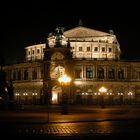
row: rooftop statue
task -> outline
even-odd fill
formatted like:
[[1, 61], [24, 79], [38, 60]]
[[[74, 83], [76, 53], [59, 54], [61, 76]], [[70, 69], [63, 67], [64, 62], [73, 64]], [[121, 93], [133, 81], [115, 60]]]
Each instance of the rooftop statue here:
[[65, 28], [63, 27], [57, 27], [56, 30], [56, 36], [62, 36]]
[[56, 38], [55, 43], [56, 43], [55, 47], [60, 47], [61, 46], [61, 42], [63, 37], [61, 36], [63, 36], [64, 28], [65, 27], [57, 27], [56, 30]]

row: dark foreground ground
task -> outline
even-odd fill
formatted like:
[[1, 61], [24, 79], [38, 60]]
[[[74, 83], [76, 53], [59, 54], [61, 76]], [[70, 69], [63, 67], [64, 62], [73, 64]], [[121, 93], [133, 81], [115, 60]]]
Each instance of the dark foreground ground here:
[[128, 120], [130, 121], [115, 121], [109, 122], [111, 121], [92, 122], [88, 122], [70, 123], [66, 123], [40, 124], [42, 123], [34, 124], [13, 124], [1, 126], [1, 137], [5, 138], [6, 139], [10, 138], [13, 139], [59, 139], [131, 139], [135, 139], [139, 137], [140, 129], [140, 127], [136, 125], [140, 125], [140, 121], [132, 120]]
[[67, 114], [62, 114], [62, 109], [58, 106], [52, 106], [48, 108], [46, 107], [37, 107], [33, 108], [26, 105], [23, 110], [12, 110], [0, 111], [0, 132], [1, 138], [8, 139], [25, 139], [23, 140], [30, 139], [64, 139], [62, 140], [69, 139], [73, 140], [78, 139], [92, 139], [97, 140], [102, 139], [116, 140], [124, 139], [122, 140], [129, 139], [139, 139], [140, 129], [140, 108], [137, 106], [121, 106], [107, 107], [103, 108], [92, 106], [69, 106]]

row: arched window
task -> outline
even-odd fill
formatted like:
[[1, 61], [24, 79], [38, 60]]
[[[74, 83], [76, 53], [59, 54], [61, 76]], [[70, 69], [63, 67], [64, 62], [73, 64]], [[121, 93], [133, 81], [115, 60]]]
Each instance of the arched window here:
[[24, 80], [28, 80], [28, 71], [26, 70], [24, 70]]
[[21, 71], [18, 71], [18, 80], [21, 80]]
[[93, 78], [93, 71], [92, 67], [87, 67], [86, 70], [86, 78], [90, 79]]
[[100, 79], [104, 79], [104, 69], [102, 68], [98, 68], [97, 73], [97, 78]]
[[111, 68], [110, 70], [109, 68], [108, 75], [109, 80], [110, 79], [114, 79], [115, 77], [115, 70]]
[[122, 69], [121, 68], [118, 72], [118, 79], [124, 79], [124, 70]]
[[32, 73], [32, 79], [35, 80], [37, 79], [37, 71], [33, 70]]
[[75, 78], [81, 78], [82, 76], [82, 70], [80, 68], [76, 68], [78, 69], [75, 69]]

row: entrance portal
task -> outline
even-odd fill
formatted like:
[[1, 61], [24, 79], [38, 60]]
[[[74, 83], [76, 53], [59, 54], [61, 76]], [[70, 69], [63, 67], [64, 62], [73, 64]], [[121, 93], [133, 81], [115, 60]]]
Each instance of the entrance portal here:
[[61, 87], [54, 86], [52, 89], [52, 104], [59, 104], [61, 100], [61, 97], [62, 93], [61, 95], [62, 91]]

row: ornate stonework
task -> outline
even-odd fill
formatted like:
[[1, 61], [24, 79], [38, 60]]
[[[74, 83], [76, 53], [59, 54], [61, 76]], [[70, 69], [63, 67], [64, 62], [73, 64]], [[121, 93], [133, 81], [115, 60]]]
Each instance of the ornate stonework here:
[[72, 80], [67, 90], [68, 98], [68, 103], [83, 104], [101, 104], [101, 94], [103, 93], [99, 92], [100, 87], [105, 87], [107, 91], [104, 95], [106, 104], [135, 104], [140, 103], [140, 61], [128, 61], [120, 60], [120, 52], [121, 54], [120, 46], [115, 35], [111, 32], [112, 33], [107, 33], [84, 27], [80, 26], [67, 31], [65, 31], [58, 39], [58, 35], [49, 35], [48, 39], [48, 43], [34, 45], [26, 47], [26, 61], [23, 63], [10, 65], [3, 67], [7, 75], [7, 81], [11, 79], [13, 80], [15, 99], [18, 103], [42, 104], [47, 103], [49, 97], [51, 103], [57, 104], [61, 103], [62, 91], [61, 85], [58, 82], [58, 77], [64, 74], [68, 74]]

